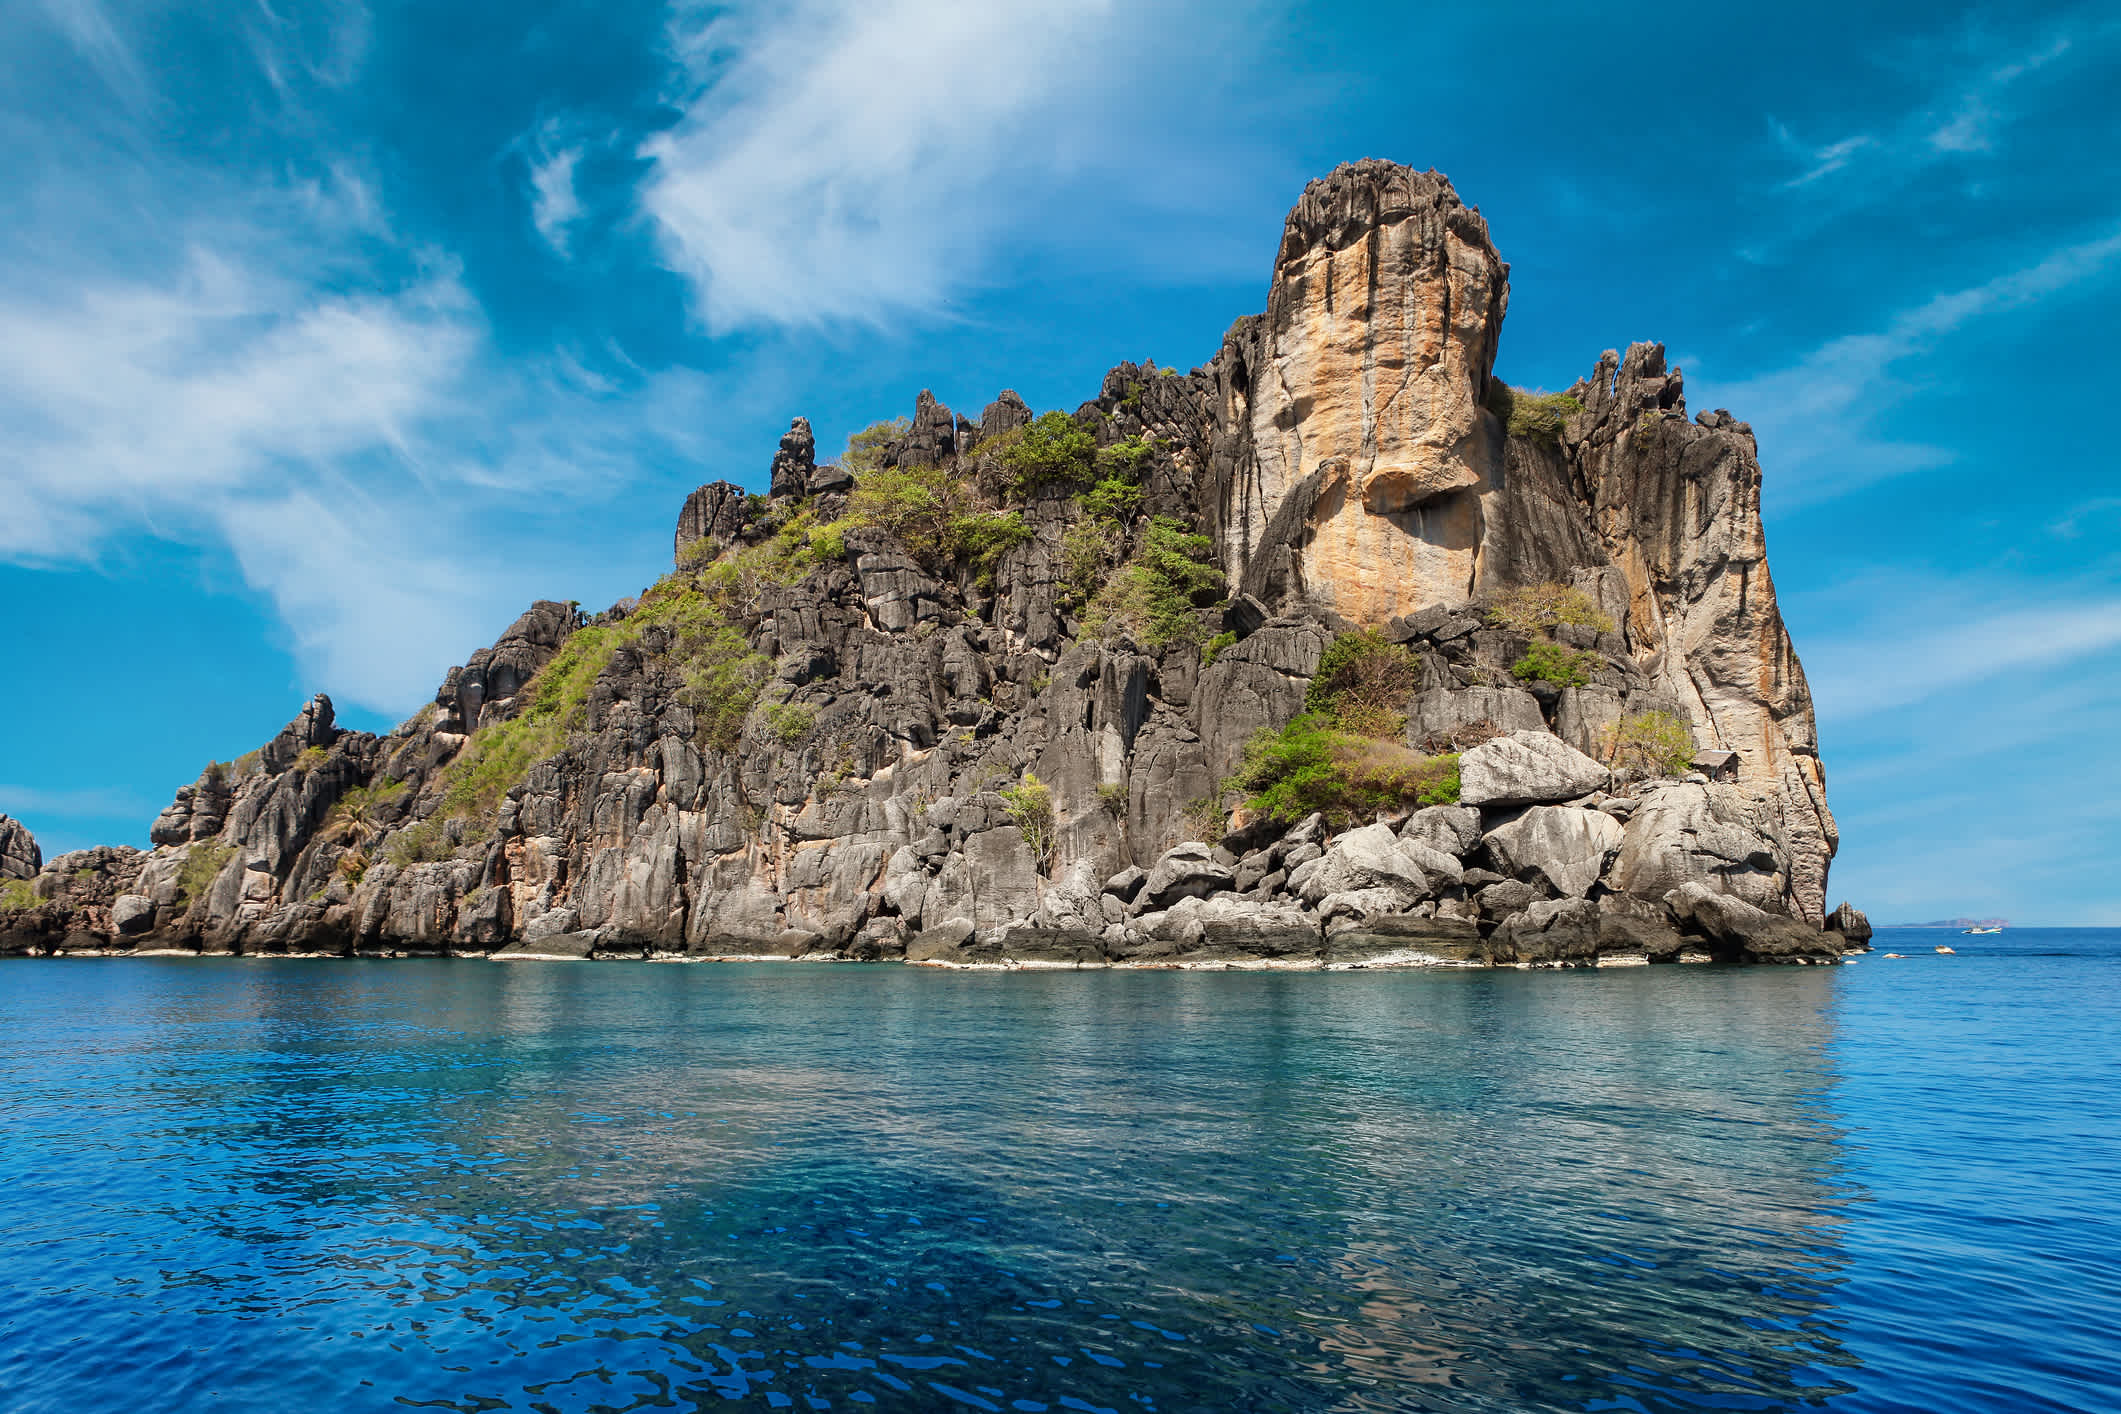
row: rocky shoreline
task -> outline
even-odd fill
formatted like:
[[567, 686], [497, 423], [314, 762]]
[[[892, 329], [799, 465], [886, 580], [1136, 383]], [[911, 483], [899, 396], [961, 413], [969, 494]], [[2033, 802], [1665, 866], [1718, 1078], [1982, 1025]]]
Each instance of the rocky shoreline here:
[[1825, 905], [1836, 838], [1804, 674], [1774, 605], [1751, 429], [1722, 410], [1687, 419], [1682, 378], [1654, 344], [1610, 354], [1561, 395], [1512, 390], [1491, 373], [1509, 285], [1484, 223], [1437, 174], [1363, 161], [1311, 184], [1288, 219], [1264, 314], [1238, 320], [1211, 362], [1190, 372], [1123, 363], [1075, 413], [1034, 414], [1006, 391], [974, 423], [922, 393], [911, 418], [873, 428], [828, 462], [799, 417], [771, 460], [765, 496], [710, 481], [679, 512], [671, 575], [599, 615], [543, 601], [446, 679], [429, 706], [388, 735], [344, 731], [322, 695], [255, 753], [205, 769], [153, 824], [150, 850], [105, 846], [44, 861], [25, 828], [0, 816], [0, 953], [831, 959], [981, 967], [1333, 967], [1835, 961], [1870, 937], [1861, 913]]

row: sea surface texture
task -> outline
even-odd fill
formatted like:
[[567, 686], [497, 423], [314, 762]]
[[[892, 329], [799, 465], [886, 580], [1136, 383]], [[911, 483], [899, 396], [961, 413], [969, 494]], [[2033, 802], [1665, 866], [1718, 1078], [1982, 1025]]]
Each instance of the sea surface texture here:
[[2019, 930], [1993, 937], [1889, 932], [1853, 967], [1301, 974], [1123, 972], [991, 974], [900, 967], [110, 959], [0, 963], [0, 1406], [16, 1414], [119, 1410], [685, 1409], [2106, 1411], [2121, 1408], [2121, 933]]

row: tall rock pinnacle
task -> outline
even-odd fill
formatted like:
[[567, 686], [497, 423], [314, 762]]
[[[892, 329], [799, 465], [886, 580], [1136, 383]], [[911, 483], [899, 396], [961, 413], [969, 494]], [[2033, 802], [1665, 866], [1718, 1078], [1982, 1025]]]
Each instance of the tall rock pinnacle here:
[[1302, 594], [1358, 621], [1379, 621], [1429, 603], [1465, 597], [1473, 588], [1481, 523], [1477, 496], [1498, 481], [1502, 440], [1483, 406], [1507, 301], [1507, 271], [1478, 212], [1464, 205], [1445, 177], [1366, 159], [1309, 184], [1286, 221], [1265, 315], [1242, 328], [1242, 416], [1253, 458], [1227, 488], [1231, 549], [1242, 561], [1257, 553], [1283, 507], [1301, 502], [1308, 528], [1291, 567]]

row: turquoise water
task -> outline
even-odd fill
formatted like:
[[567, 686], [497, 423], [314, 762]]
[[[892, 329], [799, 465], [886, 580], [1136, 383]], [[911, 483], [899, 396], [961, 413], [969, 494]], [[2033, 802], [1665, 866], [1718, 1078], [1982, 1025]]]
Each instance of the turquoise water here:
[[1996, 938], [1884, 935], [1879, 946], [1920, 955], [1833, 969], [1667, 968], [1580, 972], [978, 974], [884, 966], [69, 960], [0, 963], [0, 1398], [7, 1411], [795, 1408], [1035, 1410], [2110, 1410], [2121, 1407], [2121, 933], [2014, 931]]

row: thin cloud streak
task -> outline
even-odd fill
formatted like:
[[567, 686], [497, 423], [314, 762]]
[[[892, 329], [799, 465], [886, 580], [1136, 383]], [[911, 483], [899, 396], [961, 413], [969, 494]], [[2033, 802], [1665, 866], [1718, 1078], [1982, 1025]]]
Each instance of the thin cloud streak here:
[[582, 144], [562, 141], [562, 124], [550, 119], [523, 142], [529, 169], [533, 225], [548, 247], [563, 260], [571, 255], [572, 229], [585, 213], [576, 184], [576, 172], [587, 148]]
[[1888, 478], [1945, 464], [1954, 454], [1943, 447], [1879, 438], [1870, 425], [1909, 389], [1896, 373], [1896, 366], [1928, 354], [1972, 322], [2023, 308], [2106, 275], [2121, 255], [2121, 230], [2111, 234], [2057, 250], [2036, 264], [1970, 288], [1943, 292], [1891, 319], [1882, 330], [1832, 339], [1787, 368], [1728, 383], [1696, 377], [1697, 402], [1741, 410], [1754, 427], [1764, 461], [1775, 469], [1767, 490], [1780, 510], [1815, 504]]
[[1855, 578], [1829, 590], [1787, 597], [1786, 612], [1801, 625], [1807, 621], [1836, 626], [1829, 633], [1799, 632], [1799, 646], [1822, 721], [1852, 724], [2003, 676], [2080, 662], [2094, 663], [2121, 641], [2121, 597], [2105, 585], [2051, 588], [2036, 596], [1989, 578], [1880, 573]]
[[41, 0], [48, 18], [116, 96], [133, 108], [146, 107], [152, 100], [152, 90], [129, 44], [124, 40], [100, 0]]

